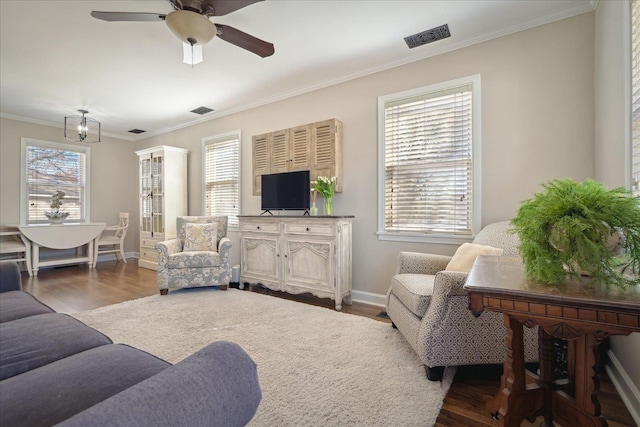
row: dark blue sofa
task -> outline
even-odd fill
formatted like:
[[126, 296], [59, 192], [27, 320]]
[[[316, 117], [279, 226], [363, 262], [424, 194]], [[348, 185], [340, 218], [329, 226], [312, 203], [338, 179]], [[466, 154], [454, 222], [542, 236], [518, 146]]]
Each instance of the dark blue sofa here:
[[237, 344], [223, 341], [210, 344], [174, 366], [150, 354], [123, 344], [115, 344], [106, 336], [70, 316], [55, 312], [21, 289], [21, 278], [17, 263], [0, 263], [0, 426], [145, 426], [241, 426], [247, 424], [255, 413], [262, 397], [255, 363]]

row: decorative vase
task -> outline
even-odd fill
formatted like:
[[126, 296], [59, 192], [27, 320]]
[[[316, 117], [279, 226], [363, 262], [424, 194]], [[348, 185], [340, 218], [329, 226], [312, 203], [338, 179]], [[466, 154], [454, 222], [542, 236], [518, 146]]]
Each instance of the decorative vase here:
[[70, 214], [69, 212], [49, 211], [45, 211], [45, 215], [49, 220], [50, 224], [63, 224], [66, 219]]
[[331, 197], [325, 197], [324, 200], [324, 215], [329, 216], [333, 215], [333, 198]]
[[310, 206], [309, 214], [312, 216], [317, 216], [318, 214], [318, 209], [315, 202], [313, 202], [311, 208]]

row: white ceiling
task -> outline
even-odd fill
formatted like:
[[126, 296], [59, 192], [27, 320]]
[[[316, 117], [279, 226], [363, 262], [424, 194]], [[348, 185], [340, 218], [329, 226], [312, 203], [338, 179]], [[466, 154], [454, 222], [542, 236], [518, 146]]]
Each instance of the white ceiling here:
[[[204, 62], [193, 67], [182, 63], [182, 44], [162, 22], [104, 22], [90, 17], [91, 10], [169, 13], [173, 9], [166, 0], [116, 1], [0, 0], [0, 116], [62, 127], [64, 116], [75, 114], [78, 109], [90, 110], [89, 116], [102, 122], [102, 134], [127, 139], [139, 139], [274, 101], [567, 17], [594, 10], [598, 0], [455, 0], [431, 1], [334, 0], [267, 0], [215, 19], [217, 23], [229, 25], [275, 45], [275, 55], [262, 58], [216, 38], [204, 46]], [[452, 37], [409, 50], [403, 37], [448, 23]], [[213, 112], [201, 117], [188, 111], [201, 106], [213, 108]], [[135, 127], [148, 131], [138, 137], [127, 132]]]

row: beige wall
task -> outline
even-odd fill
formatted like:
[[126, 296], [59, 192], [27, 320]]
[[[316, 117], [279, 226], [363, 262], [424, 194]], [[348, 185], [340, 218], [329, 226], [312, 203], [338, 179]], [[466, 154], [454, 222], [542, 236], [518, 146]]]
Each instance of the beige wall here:
[[[138, 240], [136, 233], [138, 229], [137, 184], [137, 158], [133, 152], [133, 142], [103, 137], [102, 143], [91, 145], [90, 184], [90, 208], [91, 220], [95, 222], [106, 222], [110, 224], [117, 224], [119, 212], [130, 212], [131, 220], [131, 237], [126, 238], [125, 252], [137, 252]], [[19, 223], [20, 207], [20, 155], [22, 137], [68, 144], [75, 144], [63, 139], [63, 129], [1, 118], [0, 123], [0, 225], [15, 223]]]
[[[137, 163], [135, 150], [158, 145], [171, 145], [189, 149], [189, 214], [201, 214], [202, 192], [201, 139], [239, 129], [242, 133], [242, 214], [255, 214], [260, 212], [260, 199], [251, 195], [251, 135], [334, 117], [344, 122], [344, 192], [335, 197], [335, 213], [354, 215], [353, 285], [356, 299], [382, 303], [400, 250], [410, 250], [452, 254], [456, 246], [382, 241], [376, 238], [377, 214], [377, 123], [376, 102], [378, 96], [480, 73], [482, 81], [482, 224], [513, 218], [521, 201], [531, 196], [543, 181], [560, 177], [585, 178], [594, 174], [593, 101], [593, 75], [594, 13], [589, 13], [350, 81], [313, 92], [136, 142], [108, 139], [92, 147], [92, 220], [113, 222], [119, 210], [132, 212], [131, 237], [127, 239], [127, 251], [138, 251]], [[60, 129], [3, 119], [0, 137], [2, 174], [0, 215], [2, 224], [18, 220], [19, 145], [21, 136], [63, 142]], [[233, 248], [232, 263], [239, 262], [238, 235], [232, 232]]]
[[[189, 214], [201, 214], [201, 138], [238, 129], [242, 129], [242, 214], [255, 214], [260, 212], [260, 199], [251, 195], [251, 135], [334, 117], [344, 122], [344, 192], [335, 196], [334, 207], [336, 214], [355, 214], [353, 243], [355, 298], [360, 299], [368, 294], [385, 295], [399, 250], [428, 251], [447, 254], [455, 252], [455, 246], [378, 241], [376, 236], [377, 214], [377, 123], [376, 102], [378, 96], [480, 73], [482, 81], [482, 175], [483, 185], [482, 206], [483, 224], [512, 218], [521, 201], [532, 196], [542, 182], [553, 178], [570, 177], [580, 180], [593, 175], [593, 64], [594, 14], [590, 13], [378, 73], [261, 107], [231, 115], [142, 141], [138, 148], [166, 144], [189, 148]], [[236, 261], [238, 257], [237, 235], [234, 247]]]
[[[600, 1], [596, 10], [595, 77], [595, 104], [596, 108], [595, 133], [595, 178], [610, 187], [630, 186], [630, 157], [629, 153], [630, 123], [630, 105], [628, 95], [631, 91], [629, 84], [630, 78], [630, 62], [625, 59], [630, 48], [628, 1]], [[625, 390], [635, 412], [636, 422], [640, 417], [640, 403], [637, 396], [637, 391], [640, 387], [640, 365], [637, 360], [640, 353], [640, 333], [634, 333], [627, 337], [611, 337], [612, 353], [620, 363], [625, 374], [634, 385], [636, 398], [631, 390]]]

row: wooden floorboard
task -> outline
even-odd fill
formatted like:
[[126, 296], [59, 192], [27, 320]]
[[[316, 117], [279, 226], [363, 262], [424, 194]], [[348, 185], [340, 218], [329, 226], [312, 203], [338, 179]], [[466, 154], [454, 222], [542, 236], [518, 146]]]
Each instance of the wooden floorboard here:
[[[133, 299], [159, 294], [156, 284], [156, 272], [143, 268], [138, 268], [136, 259], [129, 259], [127, 264], [113, 261], [100, 262], [94, 270], [85, 265], [42, 269], [37, 277], [30, 277], [24, 272], [22, 276], [23, 289], [32, 294], [58, 312], [69, 313], [93, 309]], [[499, 425], [484, 408], [484, 397], [496, 394], [499, 388], [502, 365], [487, 365], [483, 366], [458, 367], [453, 383], [445, 399], [435, 426], [476, 427]], [[636, 426], [632, 418], [609, 379], [604, 374], [601, 378], [601, 391], [599, 395], [603, 415], [607, 418], [610, 427], [621, 427]], [[334, 309], [335, 305], [332, 300], [325, 298], [317, 298], [308, 294], [296, 295], [273, 291], [255, 285], [251, 291], [280, 297], [329, 309]], [[351, 305], [343, 305], [343, 312], [371, 318], [382, 322], [391, 323], [388, 319], [379, 316], [383, 308], [355, 302]], [[524, 421], [522, 426], [540, 425], [541, 418], [533, 424]]]

